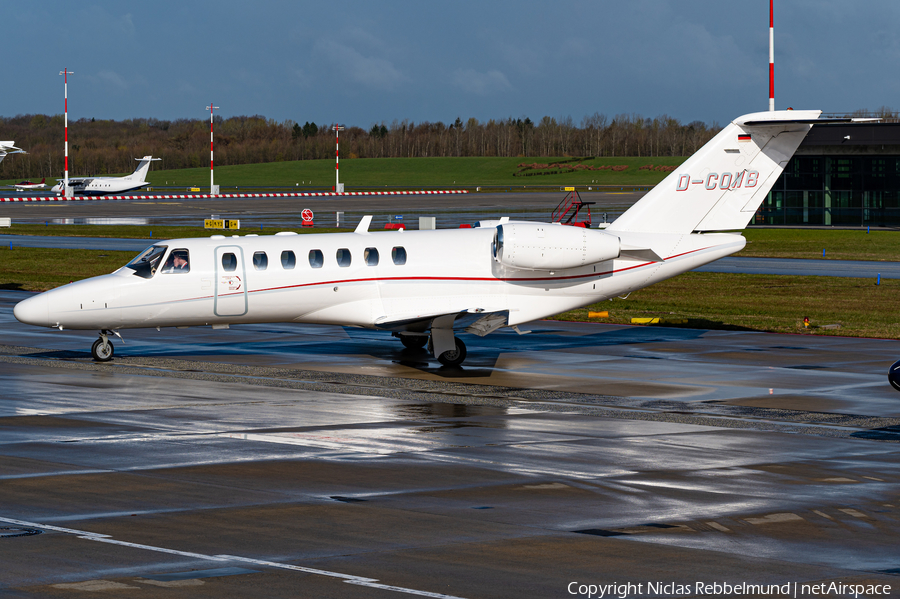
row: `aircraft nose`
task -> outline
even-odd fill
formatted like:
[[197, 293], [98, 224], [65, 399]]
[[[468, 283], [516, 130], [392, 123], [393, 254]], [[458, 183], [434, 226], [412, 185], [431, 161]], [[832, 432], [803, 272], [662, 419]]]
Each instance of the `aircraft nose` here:
[[14, 309], [14, 315], [16, 319], [22, 323], [27, 324], [46, 327], [51, 326], [49, 323], [49, 302], [46, 294], [42, 293], [17, 303]]

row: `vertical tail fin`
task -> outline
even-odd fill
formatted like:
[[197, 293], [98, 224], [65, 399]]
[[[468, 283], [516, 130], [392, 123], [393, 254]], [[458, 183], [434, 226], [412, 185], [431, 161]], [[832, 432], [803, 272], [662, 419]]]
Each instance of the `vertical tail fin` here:
[[124, 178], [128, 180], [136, 180], [141, 182], [145, 182], [147, 173], [148, 173], [151, 161], [162, 160], [159, 158], [154, 158], [151, 156], [145, 156], [140, 159], [135, 159], [140, 161], [136, 169], [132, 174], [125, 177]]
[[736, 119], [610, 225], [606, 231], [658, 232], [687, 234], [692, 232], [739, 230], [745, 227], [822, 111], [776, 111], [745, 115]]

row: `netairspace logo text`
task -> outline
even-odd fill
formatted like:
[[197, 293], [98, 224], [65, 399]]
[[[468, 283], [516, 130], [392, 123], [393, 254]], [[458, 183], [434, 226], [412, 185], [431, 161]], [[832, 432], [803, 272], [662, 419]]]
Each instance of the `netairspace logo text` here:
[[891, 585], [861, 584], [848, 584], [836, 582], [811, 584], [794, 582], [780, 585], [743, 583], [733, 584], [721, 582], [712, 583], [696, 582], [692, 584], [665, 582], [592, 584], [575, 582], [568, 583], [567, 589], [569, 595], [578, 596], [588, 599], [626, 599], [633, 596], [664, 596], [707, 595], [711, 596], [766, 595], [795, 598], [810, 596], [849, 597], [856, 599], [861, 596], [869, 597], [891, 594]]

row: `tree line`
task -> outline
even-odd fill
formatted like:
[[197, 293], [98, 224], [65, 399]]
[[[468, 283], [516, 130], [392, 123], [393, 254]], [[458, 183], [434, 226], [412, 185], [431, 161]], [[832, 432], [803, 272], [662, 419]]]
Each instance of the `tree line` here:
[[[399, 121], [377, 123], [366, 129], [350, 125], [340, 132], [341, 158], [493, 156], [507, 157], [624, 156], [685, 156], [693, 153], [721, 129], [718, 125], [696, 121], [686, 124], [666, 115], [650, 119], [636, 114], [621, 114], [611, 118], [597, 112], [575, 123], [571, 117], [560, 118], [544, 117], [536, 122], [528, 118], [510, 118], [499, 120], [456, 119], [452, 123]], [[163, 160], [154, 168], [175, 169], [206, 166], [209, 158], [209, 121], [204, 119], [160, 120], [156, 119], [96, 120], [92, 118], [69, 121], [69, 176], [101, 175], [130, 172], [136, 167], [134, 159], [150, 154]], [[335, 150], [333, 124], [281, 122], [257, 116], [215, 117], [215, 164], [226, 165], [332, 158]], [[0, 138], [14, 141], [29, 154], [11, 155], [0, 163], [0, 179], [62, 178], [64, 167], [64, 116], [34, 114], [0, 118]]]

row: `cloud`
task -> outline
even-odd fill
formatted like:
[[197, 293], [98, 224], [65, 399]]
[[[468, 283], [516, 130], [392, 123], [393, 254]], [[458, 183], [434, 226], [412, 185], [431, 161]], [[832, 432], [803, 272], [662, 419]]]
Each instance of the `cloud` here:
[[340, 79], [347, 79], [358, 84], [379, 89], [391, 89], [409, 79], [387, 59], [370, 55], [366, 56], [352, 47], [329, 40], [318, 40], [315, 46], [315, 52], [328, 63], [332, 64]]
[[124, 77], [113, 71], [105, 70], [97, 73], [97, 74], [94, 78], [100, 85], [110, 90], [119, 91], [125, 91], [131, 86]]
[[481, 73], [471, 69], [457, 69], [454, 73], [452, 79], [453, 84], [465, 91], [474, 94], [483, 96], [506, 91], [513, 89], [505, 75], [499, 71], [495, 70], [490, 70], [485, 73]]

